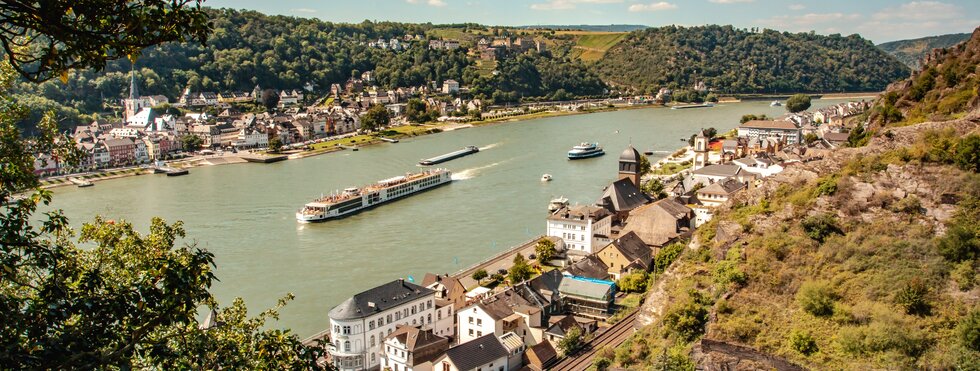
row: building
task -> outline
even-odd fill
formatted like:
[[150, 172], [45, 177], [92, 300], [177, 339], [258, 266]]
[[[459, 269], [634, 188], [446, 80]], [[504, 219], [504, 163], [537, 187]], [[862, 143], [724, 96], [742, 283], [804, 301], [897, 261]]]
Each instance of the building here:
[[600, 198], [596, 201], [596, 205], [603, 208], [614, 215], [614, 224], [626, 219], [631, 211], [646, 204], [653, 202], [651, 198], [640, 190], [631, 177], [623, 177], [605, 188]]
[[395, 371], [413, 371], [432, 370], [430, 363], [445, 353], [450, 347], [450, 339], [433, 334], [431, 330], [423, 330], [416, 326], [406, 326], [398, 325], [396, 330], [384, 339], [384, 354], [380, 368]]
[[430, 329], [434, 323], [435, 311], [435, 291], [399, 279], [357, 294], [330, 310], [329, 315], [331, 330], [330, 337], [332, 344], [328, 348], [329, 354], [335, 368], [339, 370], [354, 370], [375, 369], [380, 367], [381, 343], [397, 329], [396, 325], [419, 326], [423, 329]]
[[[656, 248], [661, 247], [690, 232], [694, 215], [691, 209], [672, 198], [666, 198], [634, 210], [621, 232], [623, 236], [634, 232], [646, 245]], [[654, 256], [658, 251], [653, 251]]]
[[585, 257], [569, 266], [565, 271], [568, 275], [582, 277], [591, 278], [601, 280], [609, 280], [610, 276], [608, 270], [608, 266], [599, 258], [594, 254], [585, 256]]
[[631, 180], [636, 187], [640, 187], [640, 172], [641, 154], [631, 145], [622, 152], [618, 162], [619, 162], [618, 180], [625, 179]]
[[611, 233], [612, 215], [604, 208], [593, 206], [572, 206], [561, 209], [547, 217], [547, 235], [561, 238], [569, 254], [581, 255], [588, 255], [594, 253], [594, 249], [608, 243]]
[[569, 312], [579, 316], [604, 320], [613, 314], [613, 305], [615, 294], [615, 283], [608, 281], [598, 280], [573, 276], [562, 279], [559, 289], [559, 293], [562, 299], [563, 305]]
[[697, 170], [709, 165], [709, 151], [708, 142], [710, 140], [702, 128], [697, 134], [694, 139], [693, 153], [695, 153], [694, 157], [692, 170]]
[[700, 189], [696, 193], [697, 197], [701, 204], [707, 207], [716, 207], [724, 204], [730, 199], [732, 195], [741, 190], [746, 188], [745, 184], [733, 179], [727, 179], [725, 180], [716, 182]]
[[435, 371], [468, 371], [472, 370], [489, 371], [510, 371], [508, 360], [509, 352], [494, 334], [488, 334], [456, 346], [448, 350], [432, 364]]
[[738, 137], [745, 137], [751, 140], [756, 139], [756, 140], [767, 139], [785, 140], [786, 144], [791, 145], [801, 143], [802, 139], [801, 129], [794, 123], [790, 121], [778, 120], [752, 120], [742, 124], [737, 129]]
[[443, 82], [442, 92], [445, 94], [454, 94], [459, 93], [460, 87], [459, 83], [455, 80], [450, 79]]
[[532, 371], [544, 371], [557, 362], [557, 352], [550, 342], [545, 341], [531, 347], [525, 352], [524, 361], [525, 365]]
[[109, 154], [109, 159], [108, 166], [119, 166], [132, 164], [135, 160], [135, 146], [133, 140], [129, 138], [111, 138], [104, 141], [103, 145]]
[[423, 286], [435, 291], [436, 303], [436, 318], [433, 330], [434, 334], [454, 339], [456, 339], [456, 330], [457, 326], [455, 313], [466, 305], [467, 298], [466, 297], [467, 290], [459, 280], [446, 274], [441, 276], [435, 274], [427, 273], [422, 282]]
[[649, 270], [652, 260], [652, 251], [635, 232], [630, 231], [617, 238], [604, 247], [598, 250], [595, 255], [600, 259], [607, 268], [609, 275], [618, 280], [624, 275], [634, 270], [643, 271]]

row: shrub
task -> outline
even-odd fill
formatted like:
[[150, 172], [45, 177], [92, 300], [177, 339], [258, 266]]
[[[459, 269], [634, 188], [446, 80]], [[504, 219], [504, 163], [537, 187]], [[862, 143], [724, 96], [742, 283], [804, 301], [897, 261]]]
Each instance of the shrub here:
[[548, 239], [543, 239], [538, 241], [535, 247], [535, 251], [538, 261], [543, 263], [548, 261], [557, 254], [554, 242]]
[[829, 283], [822, 281], [809, 281], [802, 284], [795, 297], [797, 304], [807, 312], [815, 316], [827, 316], [833, 314], [834, 303], [836, 299], [836, 295], [830, 287]]
[[974, 351], [980, 351], [980, 309], [974, 309], [968, 316], [961, 320], [961, 321], [957, 327], [958, 334], [963, 345]]
[[598, 357], [593, 360], [592, 365], [597, 371], [603, 371], [607, 369], [611, 364], [613, 362], [609, 359], [604, 357]]
[[946, 259], [955, 262], [970, 260], [980, 257], [980, 237], [975, 226], [964, 223], [957, 223], [949, 227], [946, 235], [939, 240], [937, 245], [940, 252]]
[[710, 302], [701, 292], [692, 289], [688, 291], [687, 295], [683, 298], [677, 301], [665, 314], [663, 320], [666, 329], [677, 336], [681, 339], [688, 342], [695, 340], [704, 333], [704, 328], [708, 318], [708, 306]]
[[716, 264], [714, 274], [714, 278], [717, 283], [723, 286], [731, 284], [738, 286], [744, 285], [747, 281], [747, 275], [739, 267], [737, 261], [729, 260], [726, 259], [721, 261]]
[[581, 328], [576, 326], [570, 329], [558, 343], [558, 349], [562, 354], [567, 355], [572, 354], [582, 346], [584, 341]]
[[967, 171], [971, 171], [975, 173], [980, 172], [980, 135], [974, 134], [969, 135], [969, 136], [962, 138], [956, 146], [957, 152], [954, 158], [956, 164], [962, 169]]
[[653, 270], [655, 272], [664, 272], [677, 257], [684, 251], [685, 247], [684, 243], [676, 242], [678, 243], [673, 243], [661, 249], [656, 255], [654, 259]]
[[792, 349], [805, 356], [808, 356], [818, 351], [819, 349], [816, 342], [810, 334], [809, 332], [795, 330], [791, 332], [789, 341]]
[[972, 261], [965, 261], [958, 263], [950, 273], [951, 277], [957, 284], [960, 290], [965, 291], [972, 289], [976, 282], [976, 275], [974, 265]]
[[905, 313], [913, 315], [925, 315], [929, 313], [931, 307], [927, 300], [928, 289], [924, 283], [918, 278], [914, 278], [906, 283], [902, 289], [895, 295], [895, 302], [905, 309]]
[[833, 215], [824, 213], [808, 217], [801, 223], [802, 228], [807, 236], [819, 242], [823, 242], [825, 238], [832, 234], [841, 234], [841, 231], [837, 224], [836, 218]]
[[621, 291], [629, 293], [633, 292], [638, 293], [645, 292], [647, 289], [648, 278], [649, 278], [647, 273], [643, 271], [637, 271], [623, 276], [617, 283], [617, 286]]
[[893, 212], [897, 212], [909, 214], [920, 214], [922, 210], [921, 203], [918, 197], [914, 195], [910, 195], [894, 203], [891, 208]]

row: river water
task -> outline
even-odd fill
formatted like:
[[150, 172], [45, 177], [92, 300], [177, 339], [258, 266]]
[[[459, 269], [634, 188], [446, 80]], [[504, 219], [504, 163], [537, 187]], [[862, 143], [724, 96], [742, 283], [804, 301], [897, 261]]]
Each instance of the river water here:
[[[218, 281], [213, 289], [220, 303], [229, 304], [234, 297], [241, 296], [254, 313], [274, 305], [277, 299], [292, 291], [297, 298], [286, 306], [277, 326], [288, 328], [305, 337], [328, 327], [328, 309], [355, 293], [399, 277], [412, 276], [420, 282], [425, 272], [450, 273], [480, 261], [508, 247], [545, 232], [546, 205], [552, 197], [564, 195], [573, 203], [592, 203], [616, 176], [618, 155], [631, 143], [640, 151], [653, 150], [652, 162], [669, 155], [685, 143], [680, 142], [702, 127], [716, 127], [720, 133], [735, 127], [743, 113], [781, 115], [783, 107], [770, 107], [768, 102], [722, 104], [712, 108], [677, 110], [654, 108], [549, 118], [459, 130], [366, 148], [265, 165], [247, 164], [195, 168], [184, 177], [143, 176], [100, 182], [93, 188], [58, 188], [52, 206], [63, 209], [76, 227], [98, 214], [114, 219], [126, 219], [145, 232], [152, 216], [184, 221], [189, 242], [215, 253]], [[292, 213], [317, 195], [418, 170], [416, 161], [455, 150], [467, 144], [482, 147], [479, 153], [439, 165], [454, 171], [454, 183], [343, 219], [319, 224], [298, 224]], [[570, 147], [584, 141], [598, 141], [607, 151], [606, 157], [574, 161], [565, 159]], [[553, 182], [540, 182], [543, 173], [553, 174]], [[839, 102], [816, 100], [815, 108]]]

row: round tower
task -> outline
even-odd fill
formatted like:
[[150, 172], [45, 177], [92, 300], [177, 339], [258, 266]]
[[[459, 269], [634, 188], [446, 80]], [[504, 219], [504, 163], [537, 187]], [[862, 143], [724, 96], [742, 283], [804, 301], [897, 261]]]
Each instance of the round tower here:
[[622, 179], [626, 178], [631, 180], [635, 186], [640, 187], [640, 178], [642, 174], [640, 174], [640, 153], [630, 145], [628, 148], [623, 151], [619, 158], [619, 164], [618, 179]]

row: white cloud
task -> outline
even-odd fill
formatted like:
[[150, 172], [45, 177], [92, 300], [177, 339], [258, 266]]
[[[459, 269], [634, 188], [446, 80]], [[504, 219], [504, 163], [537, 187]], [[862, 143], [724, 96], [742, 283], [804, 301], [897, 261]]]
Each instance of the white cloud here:
[[405, 1], [411, 4], [423, 4], [423, 3], [428, 5], [431, 6], [440, 7], [445, 6], [448, 4], [443, 0], [407, 0]]
[[624, 0], [547, 0], [546, 2], [533, 4], [529, 8], [536, 10], [560, 10], [575, 9], [577, 4], [603, 4], [620, 3]]
[[802, 4], [792, 4], [787, 7], [791, 10], [797, 11], [802, 10], [806, 8], [806, 6]]
[[885, 21], [902, 20], [913, 20], [922, 21], [939, 20], [960, 18], [963, 11], [957, 6], [935, 1], [915, 1], [900, 5], [898, 8], [886, 8], [872, 15], [872, 19]]
[[668, 10], [676, 9], [677, 5], [671, 3], [665, 2], [655, 2], [657, 3], [641, 4], [634, 4], [629, 6], [629, 12], [648, 12]]
[[308, 14], [315, 13], [318, 11], [317, 10], [309, 8], [294, 8], [289, 10], [292, 12], [297, 13], [306, 13]]
[[754, 2], [754, 0], [710, 0], [708, 1], [712, 3], [723, 4], [746, 3]]

